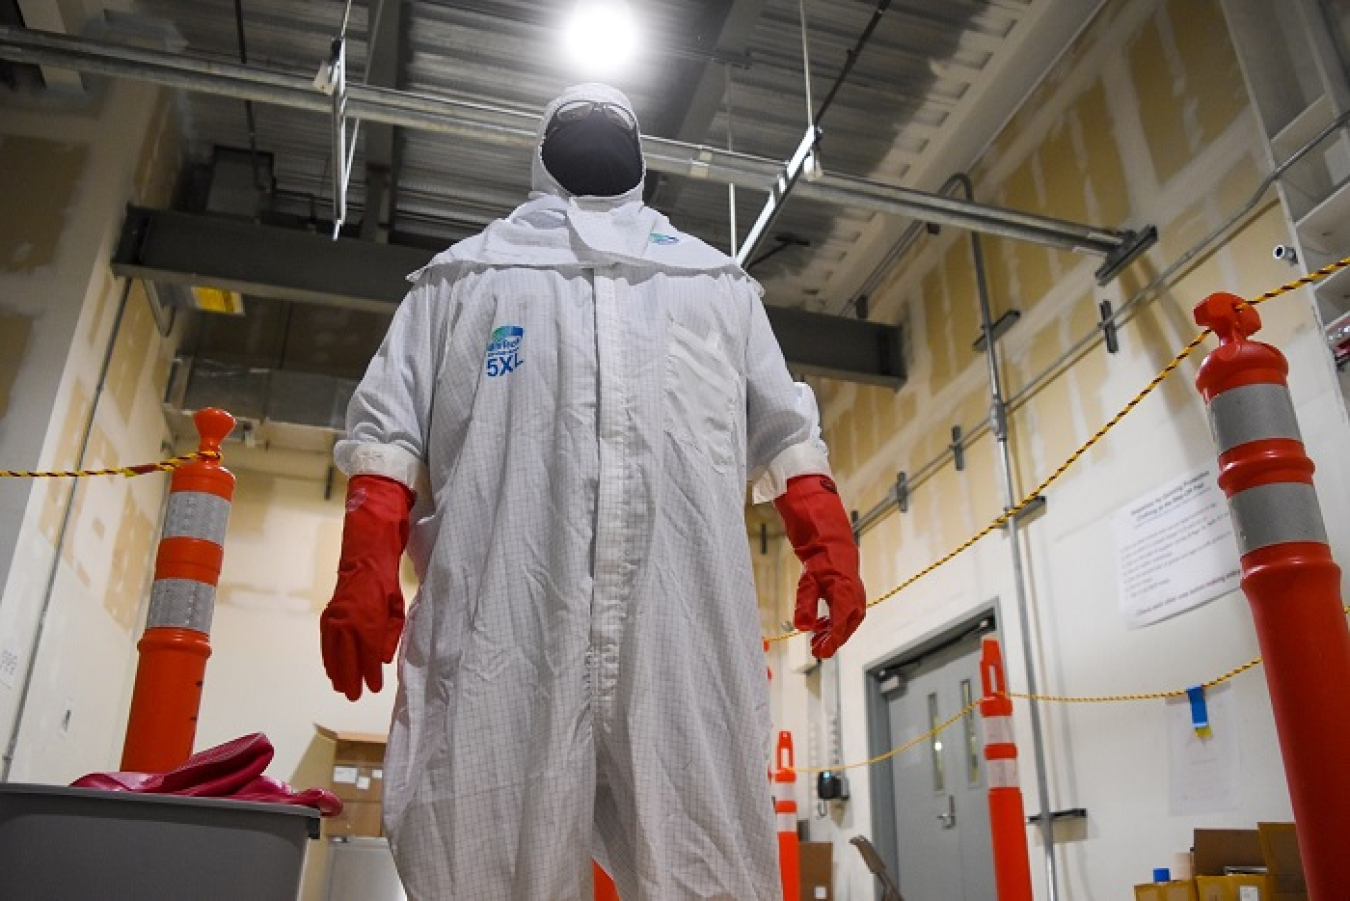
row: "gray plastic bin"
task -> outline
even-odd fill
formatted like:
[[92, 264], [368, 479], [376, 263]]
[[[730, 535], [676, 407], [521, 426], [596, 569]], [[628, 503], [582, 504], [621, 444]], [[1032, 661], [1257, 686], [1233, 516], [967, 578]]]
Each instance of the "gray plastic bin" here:
[[311, 808], [289, 805], [23, 784], [0, 784], [0, 898], [16, 901], [296, 901], [307, 841], [319, 835], [319, 812]]

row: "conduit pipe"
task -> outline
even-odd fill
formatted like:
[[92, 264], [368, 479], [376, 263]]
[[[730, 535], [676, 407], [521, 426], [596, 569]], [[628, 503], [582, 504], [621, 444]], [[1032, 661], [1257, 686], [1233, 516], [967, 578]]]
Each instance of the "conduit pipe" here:
[[[170, 87], [312, 111], [325, 116], [331, 112], [331, 99], [313, 88], [312, 78], [217, 61], [180, 57], [166, 52], [112, 44], [32, 29], [0, 27], [0, 59], [144, 81]], [[1098, 272], [1099, 281], [1108, 279], [1156, 239], [1152, 228], [1138, 232], [1106, 229], [954, 199], [921, 191], [828, 173], [817, 181], [799, 184], [795, 190], [800, 198], [851, 208], [869, 210], [1018, 239], [1069, 250], [1106, 256], [1106, 263]], [[347, 112], [353, 118], [518, 147], [532, 147], [536, 139], [536, 114], [364, 85], [349, 85]], [[768, 191], [782, 170], [782, 162], [712, 147], [646, 136], [642, 144], [649, 170]]]
[[[1220, 225], [1190, 247], [1117, 308], [1110, 317], [1082, 336], [1054, 361], [1028, 380], [1020, 390], [1006, 400], [1006, 409], [1010, 413], [1020, 408], [1045, 385], [1101, 339], [1102, 326], [1108, 324], [1120, 327], [1128, 323], [1151, 295], [1218, 239], [1243, 223], [1272, 185], [1290, 168], [1350, 120], [1350, 111], [1345, 111], [1268, 174], [1244, 203]], [[884, 518], [900, 501], [899, 493], [893, 487], [881, 501], [860, 516], [855, 525], [855, 533], [861, 536]], [[940, 470], [954, 454], [949, 447], [907, 476], [906, 491], [910, 495]], [[898, 259], [924, 226], [923, 222], [916, 222], [905, 232], [888, 258], [892, 263]], [[961, 447], [970, 447], [990, 429], [987, 418], [962, 433]], [[865, 297], [881, 281], [888, 263], [882, 263], [858, 294]], [[950, 179], [942, 190], [949, 190]]]
[[[997, 445], [999, 469], [1004, 490], [1004, 510], [1011, 509], [1020, 500], [1014, 482], [1014, 471], [1007, 434], [1007, 410], [1003, 395], [998, 353], [998, 338], [995, 334], [980, 234], [972, 232], [971, 239], [982, 334], [989, 378], [990, 402], [989, 423]], [[1042, 833], [1049, 901], [1055, 901], [1058, 895], [1052, 819], [1039, 702], [1033, 699], [1028, 702], [1031, 720], [1033, 751], [1037, 773], [1037, 789], [1040, 808], [1039, 823]], [[1020, 548], [1018, 516], [1010, 516], [1005, 523], [1012, 566], [1015, 597], [1024, 660], [1026, 692], [1034, 697], [1038, 691], [1024, 572]], [[966, 173], [958, 173], [949, 179], [948, 184], [959, 185], [970, 200], [974, 197], [973, 183]]]

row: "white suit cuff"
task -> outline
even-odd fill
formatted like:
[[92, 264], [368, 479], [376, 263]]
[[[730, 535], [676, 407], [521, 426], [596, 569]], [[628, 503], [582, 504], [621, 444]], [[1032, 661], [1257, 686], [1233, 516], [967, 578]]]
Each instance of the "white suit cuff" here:
[[774, 500], [785, 492], [788, 480], [797, 476], [811, 474], [832, 475], [823, 443], [815, 439], [808, 440], [789, 447], [778, 454], [752, 486], [751, 495], [752, 503], [757, 504]]
[[427, 481], [422, 461], [412, 453], [397, 445], [345, 440], [338, 442], [335, 448], [335, 459], [337, 464], [349, 477], [366, 474], [383, 476], [398, 481], [415, 492]]

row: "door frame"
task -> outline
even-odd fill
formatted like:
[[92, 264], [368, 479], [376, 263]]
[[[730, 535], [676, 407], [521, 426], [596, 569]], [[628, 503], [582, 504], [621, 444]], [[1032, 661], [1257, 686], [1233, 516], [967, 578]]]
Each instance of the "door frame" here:
[[[895, 746], [890, 732], [890, 717], [880, 674], [893, 667], [916, 663], [924, 657], [977, 634], [992, 634], [999, 638], [998, 601], [995, 597], [955, 620], [903, 645], [880, 659], [864, 667], [865, 701], [869, 759], [884, 754]], [[872, 832], [869, 838], [894, 880], [898, 878], [898, 830], [893, 805], [894, 785], [891, 766], [875, 767], [869, 775]], [[882, 890], [879, 880], [874, 880], [874, 897], [880, 899]]]

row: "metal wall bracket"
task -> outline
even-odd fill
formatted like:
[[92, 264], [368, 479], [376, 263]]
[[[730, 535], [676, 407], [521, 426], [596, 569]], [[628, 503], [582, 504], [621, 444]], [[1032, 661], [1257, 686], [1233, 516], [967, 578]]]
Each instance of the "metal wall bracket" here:
[[1157, 229], [1153, 226], [1148, 226], [1138, 231], [1126, 231], [1116, 235], [1122, 241], [1117, 247], [1108, 252], [1103, 265], [1096, 270], [1095, 277], [1099, 285], [1105, 285], [1146, 250], [1157, 241]]
[[1102, 331], [1107, 351], [1112, 354], [1118, 353], [1119, 347], [1117, 329], [1113, 317], [1113, 310], [1111, 302], [1103, 299], [1098, 305], [1100, 318], [1099, 327]]
[[964, 448], [962, 441], [962, 430], [960, 426], [952, 426], [951, 433], [952, 441], [949, 447], [952, 453], [956, 471], [963, 471], [965, 467]]
[[[1011, 309], [1001, 315], [990, 325], [988, 332], [992, 333], [993, 342], [997, 342], [1008, 330], [1020, 320], [1021, 314], [1019, 310]], [[982, 353], [987, 349], [989, 336], [983, 328], [980, 335], [972, 345], [973, 349]]]
[[[1071, 808], [1052, 812], [1051, 811], [1050, 818], [1052, 822], [1059, 822], [1067, 820], [1086, 819], [1088, 815], [1086, 808]], [[1026, 819], [1029, 824], [1041, 823], [1046, 818], [1044, 814], [1029, 815]]]
[[1048, 502], [1044, 496], [1038, 496], [1019, 510], [1012, 518], [1017, 524], [1019, 528], [1037, 519], [1045, 513], [1048, 508]]
[[907, 512], [909, 507], [909, 489], [907, 473], [902, 471], [897, 476], [896, 483], [894, 488], [895, 500], [901, 512]]

